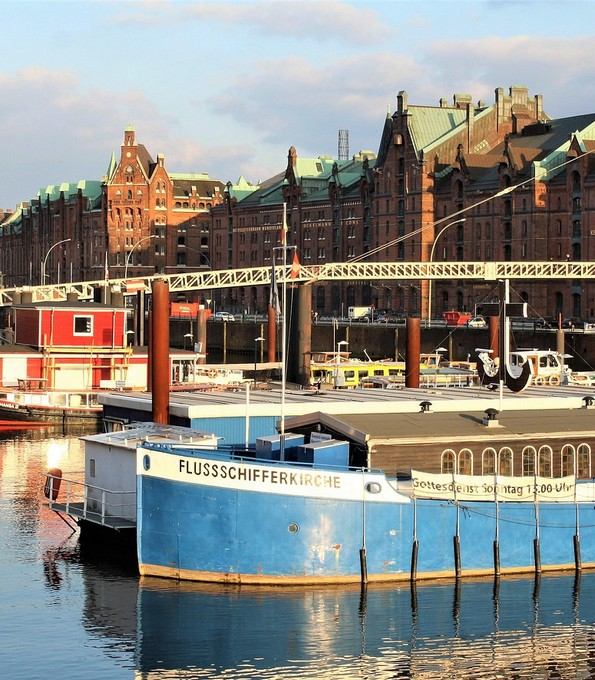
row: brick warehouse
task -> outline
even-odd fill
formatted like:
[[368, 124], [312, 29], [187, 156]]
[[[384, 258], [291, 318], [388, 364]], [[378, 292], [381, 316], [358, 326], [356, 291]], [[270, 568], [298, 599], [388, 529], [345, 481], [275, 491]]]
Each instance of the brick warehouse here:
[[[128, 274], [169, 273], [211, 265], [215, 269], [269, 266], [280, 235], [283, 203], [287, 205], [289, 242], [297, 246], [301, 262], [315, 264], [366, 257], [368, 261], [436, 261], [595, 260], [592, 242], [595, 237], [592, 158], [595, 113], [552, 120], [544, 111], [541, 95], [530, 96], [526, 87], [510, 87], [508, 94], [498, 87], [493, 104], [473, 103], [470, 95], [456, 93], [451, 104], [442, 99], [437, 106], [410, 105], [406, 91], [398, 94], [395, 112], [386, 116], [377, 151], [361, 151], [346, 161], [324, 157], [303, 160], [291, 146], [285, 170], [255, 186], [243, 179], [226, 185], [205, 175], [178, 175], [167, 172], [162, 155], [154, 162], [130, 129], [126, 130], [120, 162], [113, 158], [105, 180], [50, 187], [3, 219], [0, 264], [6, 286], [40, 282], [40, 263], [50, 246], [63, 239], [73, 239], [52, 250], [47, 266], [53, 280], [95, 280], [101, 278], [107, 249], [109, 274], [115, 278]], [[448, 309], [472, 311], [483, 302], [494, 298], [496, 291], [482, 282], [438, 281], [429, 289], [428, 282], [384, 282], [350, 281], [312, 285], [313, 308], [320, 314], [341, 314], [350, 305], [370, 305], [426, 315], [430, 291], [435, 316]], [[595, 317], [595, 283], [576, 281], [512, 282], [513, 293], [528, 303], [531, 315]], [[218, 309], [262, 311], [266, 309], [269, 294], [263, 287], [213, 292]]]

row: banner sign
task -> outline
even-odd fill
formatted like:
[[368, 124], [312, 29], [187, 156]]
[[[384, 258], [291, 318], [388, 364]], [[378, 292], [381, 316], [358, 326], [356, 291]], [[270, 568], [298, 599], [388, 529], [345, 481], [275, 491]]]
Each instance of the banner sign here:
[[412, 484], [414, 496], [418, 498], [427, 498], [462, 501], [498, 501], [502, 502], [523, 501], [573, 501], [575, 497], [575, 476], [569, 476], [558, 478], [528, 476], [524, 477], [439, 474], [426, 473], [412, 470]]

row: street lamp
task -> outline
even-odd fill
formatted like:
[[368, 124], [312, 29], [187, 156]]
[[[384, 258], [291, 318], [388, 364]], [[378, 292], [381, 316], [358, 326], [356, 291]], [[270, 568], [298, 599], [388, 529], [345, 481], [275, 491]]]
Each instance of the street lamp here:
[[264, 342], [265, 338], [263, 337], [257, 337], [254, 341], [254, 385], [255, 389], [256, 387], [257, 358], [257, 354], [258, 345], [259, 341], [260, 343]]
[[46, 265], [50, 252], [56, 247], [61, 244], [68, 242], [72, 240], [71, 238], [67, 238], [59, 241], [53, 244], [48, 250], [42, 262], [41, 267], [41, 285], [45, 285], [46, 271]]
[[142, 238], [133, 245], [131, 249], [128, 253], [126, 258], [125, 267], [125, 273], [124, 278], [126, 279], [128, 275], [128, 269], [131, 257], [136, 247], [145, 241], [151, 239], [156, 238], [156, 235], [150, 235]]
[[[466, 221], [466, 218], [461, 218], [445, 225], [438, 233], [433, 242], [430, 254], [429, 263], [432, 264], [434, 255], [436, 245], [439, 238], [446, 229], [455, 224], [458, 224]], [[431, 317], [432, 302], [432, 284], [433, 280], [431, 277], [428, 281], [428, 325], [432, 325], [431, 324], [432, 315]]]
[[347, 340], [343, 340], [338, 342], [337, 343], [337, 351], [336, 360], [337, 366], [340, 362], [340, 347], [343, 346], [347, 346], [348, 344]]

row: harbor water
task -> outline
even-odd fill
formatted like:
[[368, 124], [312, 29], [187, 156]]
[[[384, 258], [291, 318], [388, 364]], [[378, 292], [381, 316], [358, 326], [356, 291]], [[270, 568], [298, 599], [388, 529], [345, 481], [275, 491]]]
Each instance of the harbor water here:
[[76, 435], [66, 436], [47, 429], [0, 432], [0, 641], [2, 677], [12, 680], [52, 677], [101, 679], [140, 678], [312, 679], [479, 678], [552, 679], [595, 678], [595, 572], [523, 578], [448, 581], [411, 587], [407, 585], [360, 588], [322, 588], [278, 589], [219, 587], [139, 578], [133, 564], [119, 556], [81, 546], [76, 525], [71, 525], [45, 507], [43, 492], [44, 474], [49, 465], [61, 468], [66, 479], [82, 479], [83, 445]]

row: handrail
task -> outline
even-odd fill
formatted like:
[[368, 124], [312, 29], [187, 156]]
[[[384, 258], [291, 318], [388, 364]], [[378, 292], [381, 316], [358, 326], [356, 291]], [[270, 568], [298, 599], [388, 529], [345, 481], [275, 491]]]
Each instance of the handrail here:
[[[63, 511], [67, 514], [76, 516], [85, 519], [101, 520], [101, 524], [105, 524], [109, 519], [116, 519], [134, 521], [136, 514], [136, 491], [116, 491], [74, 480], [65, 479], [48, 473], [46, 477], [49, 483], [48, 505], [50, 509]], [[67, 486], [64, 492], [66, 497], [64, 502], [57, 501], [63, 489], [63, 485]], [[122, 502], [117, 501], [121, 498]]]

